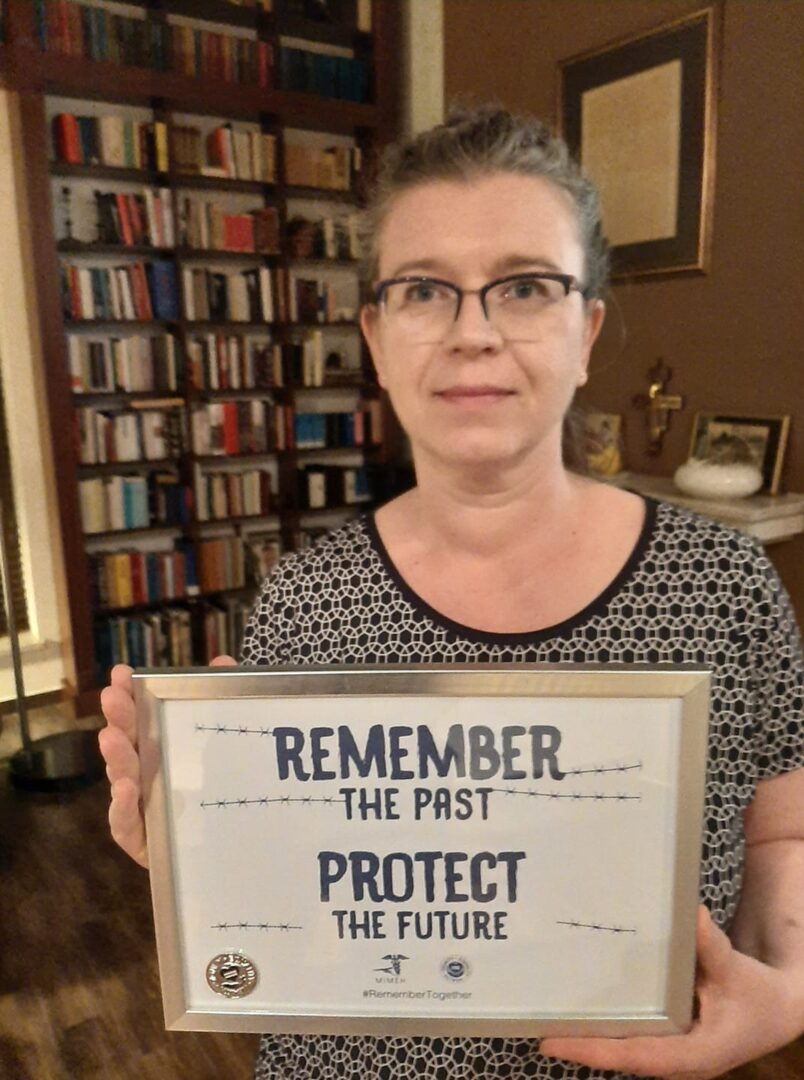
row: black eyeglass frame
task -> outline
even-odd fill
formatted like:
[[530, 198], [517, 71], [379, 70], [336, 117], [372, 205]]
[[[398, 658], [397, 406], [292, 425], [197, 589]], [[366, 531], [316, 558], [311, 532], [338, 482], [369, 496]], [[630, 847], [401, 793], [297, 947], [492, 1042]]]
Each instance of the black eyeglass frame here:
[[537, 279], [544, 279], [559, 282], [564, 288], [566, 297], [573, 291], [577, 291], [585, 301], [592, 296], [588, 288], [581, 285], [575, 276], [557, 272], [535, 271], [505, 276], [492, 280], [479, 289], [475, 290], [464, 289], [450, 281], [426, 275], [405, 276], [381, 280], [374, 285], [372, 290], [375, 304], [381, 306], [386, 291], [390, 286], [398, 284], [421, 284], [430, 283], [448, 288], [457, 295], [457, 305], [455, 313], [455, 321], [459, 317], [464, 296], [469, 295], [478, 295], [484, 316], [488, 320], [489, 316], [486, 305], [486, 297], [489, 291], [503, 283]]

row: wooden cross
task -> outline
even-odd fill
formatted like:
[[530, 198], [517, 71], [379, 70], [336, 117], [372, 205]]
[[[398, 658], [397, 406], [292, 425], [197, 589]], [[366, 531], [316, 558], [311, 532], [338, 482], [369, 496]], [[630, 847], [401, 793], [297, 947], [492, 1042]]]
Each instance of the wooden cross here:
[[683, 409], [684, 401], [683, 396], [665, 393], [666, 388], [672, 376], [672, 370], [660, 356], [648, 372], [650, 383], [648, 393], [636, 395], [631, 401], [634, 405], [645, 409], [648, 429], [648, 453], [652, 456], [657, 456], [661, 453], [664, 436], [669, 426], [671, 412]]

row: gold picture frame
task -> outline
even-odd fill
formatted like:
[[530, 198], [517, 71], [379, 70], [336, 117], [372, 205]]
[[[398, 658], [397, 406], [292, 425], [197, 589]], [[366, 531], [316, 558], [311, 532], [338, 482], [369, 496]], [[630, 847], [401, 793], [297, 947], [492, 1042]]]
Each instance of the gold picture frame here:
[[609, 244], [613, 280], [636, 279], [666, 274], [707, 272], [710, 262], [715, 166], [717, 70], [721, 15], [718, 3], [645, 33], [625, 38], [559, 62], [558, 123], [560, 132], [600, 190], [604, 233]]

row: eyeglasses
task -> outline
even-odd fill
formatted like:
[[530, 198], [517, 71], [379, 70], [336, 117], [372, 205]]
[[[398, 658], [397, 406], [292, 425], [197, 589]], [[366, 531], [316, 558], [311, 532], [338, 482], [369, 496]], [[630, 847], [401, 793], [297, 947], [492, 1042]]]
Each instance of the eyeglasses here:
[[416, 343], [441, 343], [457, 319], [465, 296], [477, 294], [485, 317], [505, 340], [532, 341], [536, 332], [535, 319], [546, 309], [576, 291], [586, 298], [587, 292], [573, 275], [549, 272], [516, 274], [489, 282], [478, 290], [466, 290], [448, 281], [422, 276], [410, 276], [379, 281], [374, 288], [374, 298], [398, 332]]

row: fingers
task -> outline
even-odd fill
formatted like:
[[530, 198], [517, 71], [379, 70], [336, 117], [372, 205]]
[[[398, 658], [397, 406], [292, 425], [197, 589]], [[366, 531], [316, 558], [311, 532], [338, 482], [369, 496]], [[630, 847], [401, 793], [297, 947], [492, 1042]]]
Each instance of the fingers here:
[[647, 1036], [622, 1039], [610, 1038], [546, 1038], [541, 1041], [539, 1051], [547, 1057], [568, 1060], [593, 1068], [627, 1073], [634, 1076], [655, 1077], [671, 1077], [678, 1074], [689, 1074], [689, 1080], [695, 1075], [696, 1055], [694, 1047], [689, 1044], [690, 1036], [674, 1036], [652, 1037]]
[[135, 707], [132, 692], [119, 682], [114, 682], [102, 690], [100, 699], [102, 712], [108, 724], [117, 728], [123, 732], [132, 745], [136, 746], [137, 739]]
[[133, 687], [131, 677], [134, 670], [130, 665], [118, 664], [111, 669], [110, 678], [110, 685], [117, 686], [126, 691], [133, 697]]
[[[107, 775], [111, 783], [111, 802], [109, 812], [109, 823], [113, 839], [123, 851], [143, 867], [148, 867], [147, 848], [144, 821], [140, 805], [141, 793], [140, 761], [137, 750], [137, 728], [132, 679], [133, 669], [127, 665], [117, 665], [111, 670], [110, 683], [101, 693], [101, 708], [108, 725], [98, 733], [99, 745], [106, 764]], [[236, 666], [237, 662], [232, 656], [225, 655], [214, 658], [211, 662], [212, 667]]]
[[113, 784], [119, 779], [128, 779], [139, 787], [140, 781], [140, 766], [139, 757], [136, 750], [127, 736], [120, 728], [108, 726], [99, 732], [98, 739], [101, 753], [106, 763], [106, 770], [109, 781]]
[[127, 777], [114, 782], [111, 789], [112, 799], [108, 816], [111, 833], [114, 840], [122, 850], [144, 868], [148, 867], [147, 849], [144, 824], [139, 805], [139, 786]]

